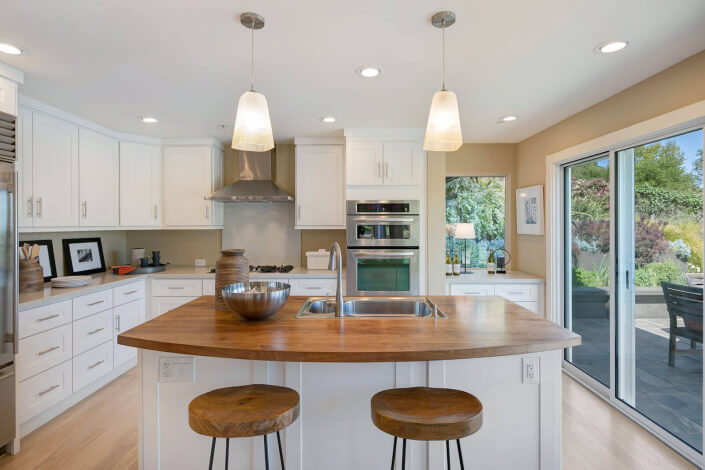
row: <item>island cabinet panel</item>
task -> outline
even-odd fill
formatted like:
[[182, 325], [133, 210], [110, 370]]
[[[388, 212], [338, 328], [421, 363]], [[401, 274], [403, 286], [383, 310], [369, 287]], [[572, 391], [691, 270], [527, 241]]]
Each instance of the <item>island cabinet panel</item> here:
[[296, 193], [295, 202], [296, 206], [295, 225], [296, 229], [322, 229], [345, 228], [345, 185], [343, 145], [296, 145], [295, 163]]
[[128, 142], [120, 142], [120, 226], [161, 226], [162, 207], [161, 202], [161, 167], [162, 159], [160, 146], [156, 145]]

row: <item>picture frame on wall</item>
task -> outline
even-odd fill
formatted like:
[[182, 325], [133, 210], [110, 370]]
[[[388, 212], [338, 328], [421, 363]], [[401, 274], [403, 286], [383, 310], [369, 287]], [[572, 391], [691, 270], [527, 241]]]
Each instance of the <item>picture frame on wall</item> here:
[[81, 275], [105, 272], [106, 270], [101, 240], [100, 238], [83, 238], [79, 239], [62, 239], [64, 256], [66, 267], [66, 275]]
[[57, 276], [56, 266], [52, 240], [23, 240], [18, 242], [19, 248], [26, 243], [30, 245], [39, 245], [40, 249], [39, 256], [39, 263], [43, 270], [44, 282], [48, 282]]
[[517, 233], [529, 235], [544, 235], [544, 212], [543, 189], [542, 185], [516, 189]]

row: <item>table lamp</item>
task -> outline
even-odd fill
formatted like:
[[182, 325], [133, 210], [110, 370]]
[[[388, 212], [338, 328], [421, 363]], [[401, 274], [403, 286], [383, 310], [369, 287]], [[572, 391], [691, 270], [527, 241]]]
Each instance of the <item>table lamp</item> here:
[[476, 235], [475, 233], [474, 224], [470, 223], [457, 223], [455, 231], [455, 238], [464, 240], [464, 251], [463, 255], [464, 273], [467, 273], [466, 250], [467, 239], [475, 239]]

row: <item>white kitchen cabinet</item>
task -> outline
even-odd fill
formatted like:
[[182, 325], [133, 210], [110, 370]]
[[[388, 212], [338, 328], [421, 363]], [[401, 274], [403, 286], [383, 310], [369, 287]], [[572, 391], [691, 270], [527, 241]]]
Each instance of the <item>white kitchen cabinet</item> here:
[[72, 362], [70, 359], [27, 380], [20, 382], [17, 386], [18, 403], [17, 412], [17, 417], [20, 423], [25, 422], [63, 400], [71, 396], [73, 388], [72, 379]]
[[78, 172], [79, 163], [78, 150], [78, 127], [71, 123], [37, 111], [32, 111], [32, 194], [34, 206], [33, 219], [33, 227], [74, 227], [79, 225]]
[[75, 392], [104, 376], [113, 370], [113, 348], [112, 339], [73, 358], [73, 391]]
[[21, 106], [18, 111], [18, 117], [16, 121], [16, 169], [19, 175], [18, 182], [17, 210], [18, 212], [18, 226], [21, 228], [33, 226], [33, 216], [34, 212], [33, 197], [32, 164], [32, 136], [33, 114], [31, 110]]
[[119, 168], [120, 180], [119, 184], [120, 202], [120, 226], [161, 226], [161, 170], [162, 162], [161, 147], [157, 145], [121, 141], [120, 145]]
[[[223, 150], [217, 147], [212, 147], [213, 162], [212, 169], [211, 192], [217, 191], [223, 188], [223, 164], [224, 154]], [[222, 226], [224, 223], [224, 202], [212, 201], [212, 211], [213, 215], [212, 224], [218, 226]]]
[[126, 362], [137, 357], [137, 349], [132, 347], [123, 346], [118, 343], [117, 336], [123, 332], [127, 331], [137, 326], [143, 322], [145, 317], [145, 299], [141, 299], [118, 306], [114, 308], [114, 320], [115, 324], [113, 338], [113, 348], [114, 346], [113, 359], [114, 367], [117, 367]]
[[[163, 164], [164, 176], [163, 182], [164, 206], [164, 224], [168, 226], [217, 226], [217, 221], [222, 225], [222, 214], [214, 214], [214, 210], [222, 212], [222, 204], [203, 199], [211, 194], [214, 188], [222, 186], [222, 157], [215, 154], [216, 147], [209, 145], [167, 145], [164, 149], [164, 160]], [[216, 176], [220, 178], [220, 184], [216, 180]]]
[[151, 300], [150, 317], [148, 320], [155, 318], [167, 312], [187, 303], [197, 299], [199, 297], [152, 297]]
[[373, 186], [377, 185], [392, 186], [406, 186], [421, 185], [423, 173], [421, 167], [423, 160], [423, 150], [420, 142], [410, 141], [374, 141], [349, 139], [346, 143], [346, 184], [353, 186]]
[[1, 112], [15, 116], [17, 115], [17, 83], [14, 81], [4, 77], [0, 76], [0, 112]]
[[345, 186], [343, 145], [296, 145], [296, 152], [295, 174], [296, 182], [296, 199], [295, 229], [324, 229], [345, 228]]
[[114, 226], [119, 225], [119, 144], [118, 140], [84, 128], [79, 128], [79, 182], [80, 216], [79, 221], [81, 226], [93, 226], [97, 227]]

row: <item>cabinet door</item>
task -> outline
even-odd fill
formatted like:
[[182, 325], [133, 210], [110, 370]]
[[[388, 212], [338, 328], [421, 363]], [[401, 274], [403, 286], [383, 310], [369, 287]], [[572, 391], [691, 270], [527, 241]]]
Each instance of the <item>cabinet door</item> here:
[[380, 142], [364, 142], [348, 141], [346, 144], [346, 179], [347, 185], [379, 185], [383, 184], [383, 144]]
[[112, 138], [84, 128], [79, 128], [79, 176], [80, 226], [117, 226], [119, 222], [119, 144], [117, 140]]
[[296, 228], [345, 228], [345, 190], [343, 168], [343, 150], [341, 145], [298, 145], [296, 149], [296, 167], [295, 171], [296, 183]]
[[17, 135], [16, 134], [17, 152], [16, 168], [19, 174], [18, 183], [18, 196], [17, 200], [18, 220], [18, 225], [20, 228], [33, 226], [33, 216], [34, 212], [33, 199], [32, 168], [32, 111], [21, 106], [16, 123]]
[[17, 115], [17, 83], [4, 77], [0, 77], [0, 112], [2, 112], [15, 116]]
[[420, 165], [422, 160], [421, 156], [422, 148], [419, 143], [411, 142], [385, 142], [383, 146], [384, 148], [384, 162], [383, 169], [385, 185], [416, 185], [421, 184], [421, 170]]
[[[218, 148], [213, 148], [212, 177], [212, 193], [223, 188], [223, 163], [224, 151]], [[212, 225], [224, 225], [224, 203], [215, 201], [211, 201], [213, 214]]]
[[157, 226], [161, 224], [161, 146], [129, 142], [120, 142], [120, 192], [120, 226]]
[[78, 196], [78, 126], [40, 112], [33, 111], [32, 162], [34, 205], [34, 227], [49, 227], [78, 226], [79, 201]]
[[136, 348], [123, 346], [118, 344], [117, 336], [123, 332], [127, 331], [139, 325], [144, 319], [144, 299], [140, 299], [114, 308], [114, 320], [115, 324], [113, 341], [114, 349], [113, 359], [114, 363], [114, 368], [136, 357], [137, 353]]
[[210, 201], [204, 200], [204, 196], [209, 195], [211, 190], [211, 148], [207, 146], [167, 146], [164, 151], [164, 193], [165, 225], [174, 226], [198, 226], [211, 225], [212, 214]]

